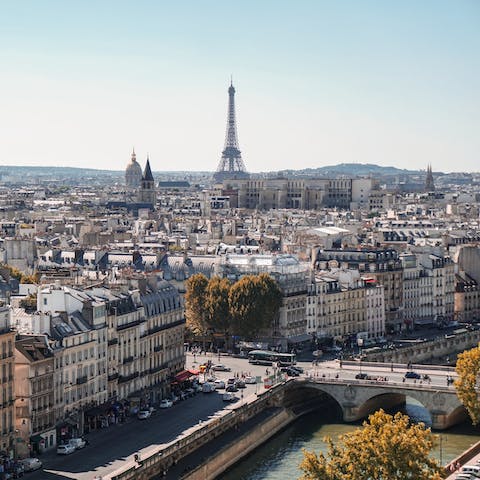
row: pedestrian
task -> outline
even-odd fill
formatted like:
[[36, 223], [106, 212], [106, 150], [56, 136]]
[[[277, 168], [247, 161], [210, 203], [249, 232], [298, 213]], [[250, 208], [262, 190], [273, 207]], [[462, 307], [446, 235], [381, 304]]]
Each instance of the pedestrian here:
[[459, 461], [457, 461], [455, 465], [456, 470], [460, 470], [461, 466]]

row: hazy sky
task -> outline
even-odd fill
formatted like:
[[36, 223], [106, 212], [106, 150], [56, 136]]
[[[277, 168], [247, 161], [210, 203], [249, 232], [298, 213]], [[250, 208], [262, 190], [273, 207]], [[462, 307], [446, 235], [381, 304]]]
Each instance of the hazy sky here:
[[0, 0], [0, 164], [78, 166], [124, 170], [133, 145], [142, 164], [149, 152], [153, 170], [215, 170], [222, 151], [225, 132], [228, 84], [232, 73], [236, 92], [239, 143], [249, 172], [322, 166], [343, 162], [374, 163], [421, 169], [430, 161], [436, 171], [480, 170], [480, 0], [351, 0], [270, 0], [98, 1]]

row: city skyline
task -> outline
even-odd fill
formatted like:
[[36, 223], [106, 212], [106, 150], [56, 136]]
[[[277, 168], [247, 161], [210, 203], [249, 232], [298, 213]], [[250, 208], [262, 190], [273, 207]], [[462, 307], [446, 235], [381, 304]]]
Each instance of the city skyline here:
[[0, 41], [4, 70], [0, 82], [3, 94], [1, 120], [3, 165], [51, 165], [124, 170], [134, 145], [142, 165], [149, 152], [153, 171], [215, 171], [222, 153], [230, 74], [236, 89], [237, 117], [240, 145], [247, 170], [253, 172], [322, 167], [339, 163], [369, 163], [418, 170], [431, 163], [435, 171], [478, 171], [480, 104], [478, 90], [480, 34], [477, 27], [480, 16], [480, 4], [465, 0], [452, 4], [445, 2], [386, 4], [377, 1], [332, 3], [305, 1], [294, 7], [285, 2], [244, 3], [240, 9], [214, 1], [201, 6], [189, 1], [180, 6], [144, 1], [131, 6], [126, 2], [84, 3], [80, 6], [67, 6], [53, 1], [4, 5], [0, 23]]

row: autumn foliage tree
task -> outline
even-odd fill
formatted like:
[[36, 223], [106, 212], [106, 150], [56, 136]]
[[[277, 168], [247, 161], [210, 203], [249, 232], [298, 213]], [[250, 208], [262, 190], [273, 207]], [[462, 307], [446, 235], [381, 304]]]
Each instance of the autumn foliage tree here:
[[270, 327], [281, 306], [282, 295], [275, 281], [268, 274], [245, 276], [232, 285], [229, 280], [224, 278], [214, 277], [209, 280], [202, 274], [195, 274], [186, 281], [185, 303], [187, 326], [193, 333], [203, 335], [210, 331], [220, 333], [224, 336], [227, 344], [231, 334], [239, 335], [244, 338], [254, 338], [265, 328]]
[[439, 480], [443, 478], [442, 468], [435, 460], [430, 457], [430, 453], [435, 444], [435, 438], [429, 429], [422, 424], [411, 424], [408, 416], [398, 413], [393, 416], [380, 410], [370, 416], [368, 420], [363, 423], [363, 428], [340, 436], [336, 443], [327, 437], [328, 451], [327, 456], [304, 451], [304, 457], [300, 467], [303, 472], [302, 480], [392, 480], [397, 479], [408, 480]]
[[456, 369], [458, 377], [454, 384], [456, 389], [457, 395], [460, 400], [465, 407], [472, 421], [473, 425], [477, 425], [480, 420], [480, 404], [477, 390], [480, 386], [478, 382], [480, 370], [480, 347], [476, 347], [459, 354], [457, 358]]
[[214, 277], [209, 281], [205, 291], [205, 318], [207, 327], [213, 331], [224, 334], [227, 344], [231, 328], [231, 321], [229, 301], [229, 293], [231, 285], [229, 280], [225, 278]]
[[188, 328], [196, 335], [204, 334], [207, 330], [205, 301], [206, 291], [209, 281], [203, 274], [195, 274], [188, 278], [185, 284], [186, 288], [185, 299], [185, 312], [187, 328]]

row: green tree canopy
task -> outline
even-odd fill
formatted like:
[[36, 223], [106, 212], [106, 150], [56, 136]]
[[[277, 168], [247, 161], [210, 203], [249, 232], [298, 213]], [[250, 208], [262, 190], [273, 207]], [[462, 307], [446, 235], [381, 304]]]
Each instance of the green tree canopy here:
[[232, 328], [234, 333], [248, 339], [254, 338], [264, 325], [263, 322], [264, 319], [260, 316], [260, 290], [254, 276], [245, 276], [232, 285], [229, 295], [229, 302], [232, 321]]
[[213, 277], [208, 283], [205, 292], [205, 302], [206, 322], [207, 326], [216, 332], [223, 333], [227, 338], [231, 328], [231, 321], [229, 303], [229, 293], [231, 285], [229, 280], [225, 278]]
[[187, 327], [195, 334], [203, 334], [207, 331], [205, 301], [206, 291], [209, 281], [203, 274], [193, 274], [185, 283], [186, 288], [185, 299], [185, 312]]
[[423, 423], [411, 424], [408, 416], [398, 413], [393, 416], [381, 410], [369, 416], [368, 421], [363, 422], [363, 428], [341, 435], [337, 442], [327, 437], [328, 449], [327, 456], [304, 451], [304, 457], [300, 467], [303, 472], [301, 480], [439, 480], [443, 478], [441, 466], [433, 459], [429, 455], [435, 444], [435, 438]]
[[480, 370], [480, 347], [475, 347], [458, 355], [456, 366], [456, 370], [458, 377], [454, 384], [458, 397], [465, 407], [472, 421], [473, 425], [477, 425], [480, 420], [480, 405], [477, 388], [480, 387], [478, 383]]

